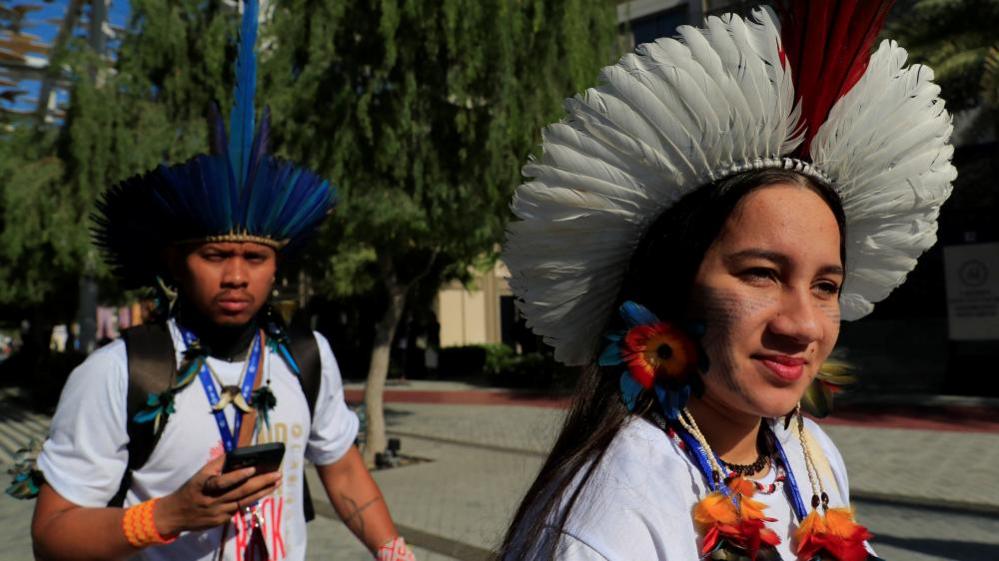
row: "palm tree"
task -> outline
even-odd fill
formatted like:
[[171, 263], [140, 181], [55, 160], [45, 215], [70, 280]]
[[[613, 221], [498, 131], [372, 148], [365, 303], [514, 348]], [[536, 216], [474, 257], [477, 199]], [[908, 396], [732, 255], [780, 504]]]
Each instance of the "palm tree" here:
[[976, 110], [976, 128], [980, 133], [999, 132], [999, 0], [909, 0], [896, 6], [894, 16], [888, 24], [886, 31], [910, 52], [910, 62], [923, 63], [933, 68], [936, 80], [942, 87], [942, 94], [952, 114], [964, 110]]

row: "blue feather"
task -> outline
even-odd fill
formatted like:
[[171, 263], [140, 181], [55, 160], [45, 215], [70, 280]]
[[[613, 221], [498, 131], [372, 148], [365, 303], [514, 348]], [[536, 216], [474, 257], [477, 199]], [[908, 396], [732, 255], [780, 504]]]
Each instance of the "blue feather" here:
[[245, 0], [239, 42], [236, 69], [235, 103], [230, 118], [230, 130], [229, 159], [235, 173], [236, 185], [241, 186], [245, 185], [255, 125], [256, 56], [255, 49], [259, 13], [257, 0]]
[[626, 371], [620, 376], [619, 384], [623, 402], [629, 411], [634, 411], [636, 405], [636, 401], [638, 396], [642, 390], [642, 386]]
[[647, 325], [654, 324], [659, 322], [658, 318], [650, 311], [646, 308], [632, 301], [625, 301], [620, 308], [620, 314], [625, 321], [629, 329], [641, 325]]
[[598, 359], [598, 366], [614, 366], [622, 364], [622, 359], [620, 353], [620, 348], [618, 343], [612, 343], [607, 346]]
[[211, 154], [216, 155], [223, 155], [227, 150], [228, 143], [224, 120], [217, 104], [213, 102], [210, 104], [209, 111], [210, 147]]
[[668, 411], [668, 403], [669, 393], [664, 387], [659, 384], [654, 384], [653, 386], [654, 392], [656, 396], [664, 411]]
[[255, 183], [254, 177], [255, 171], [266, 154], [268, 148], [269, 140], [270, 116], [269, 107], [265, 106], [263, 111], [261, 120], [253, 141], [248, 164], [248, 173], [246, 181], [246, 187], [252, 187]]

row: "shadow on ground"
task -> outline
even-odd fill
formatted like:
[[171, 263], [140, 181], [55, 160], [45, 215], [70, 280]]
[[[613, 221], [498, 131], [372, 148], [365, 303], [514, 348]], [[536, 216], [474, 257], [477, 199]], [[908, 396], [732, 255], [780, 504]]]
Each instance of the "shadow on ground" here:
[[961, 561], [985, 561], [999, 559], [999, 544], [987, 544], [965, 541], [928, 538], [905, 538], [879, 534], [876, 538], [875, 546], [882, 544], [922, 554]]

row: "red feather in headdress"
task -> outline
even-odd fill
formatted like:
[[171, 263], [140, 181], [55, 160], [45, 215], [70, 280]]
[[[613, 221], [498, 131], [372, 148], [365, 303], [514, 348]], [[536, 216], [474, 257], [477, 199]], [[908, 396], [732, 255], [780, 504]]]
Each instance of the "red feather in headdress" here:
[[806, 129], [804, 140], [792, 156], [807, 160], [811, 141], [837, 101], [857, 83], [866, 69], [874, 43], [894, 0], [785, 0], [778, 3], [781, 22], [781, 33], [785, 59], [791, 70], [796, 92], [802, 102], [802, 115]]

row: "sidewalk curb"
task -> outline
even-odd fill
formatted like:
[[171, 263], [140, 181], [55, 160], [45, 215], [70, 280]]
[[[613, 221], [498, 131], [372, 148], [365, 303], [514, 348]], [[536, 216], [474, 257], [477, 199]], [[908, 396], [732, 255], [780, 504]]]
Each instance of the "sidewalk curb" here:
[[[977, 514], [992, 517], [999, 517], [999, 505], [996, 504], [893, 494], [859, 488], [850, 489], [851, 499], [866, 502], [936, 511], [943, 511], [968, 514]], [[390, 429], [386, 432], [395, 436], [413, 438], [476, 449], [541, 458], [546, 458], [548, 453], [528, 449], [493, 445], [407, 431], [400, 431]]]

